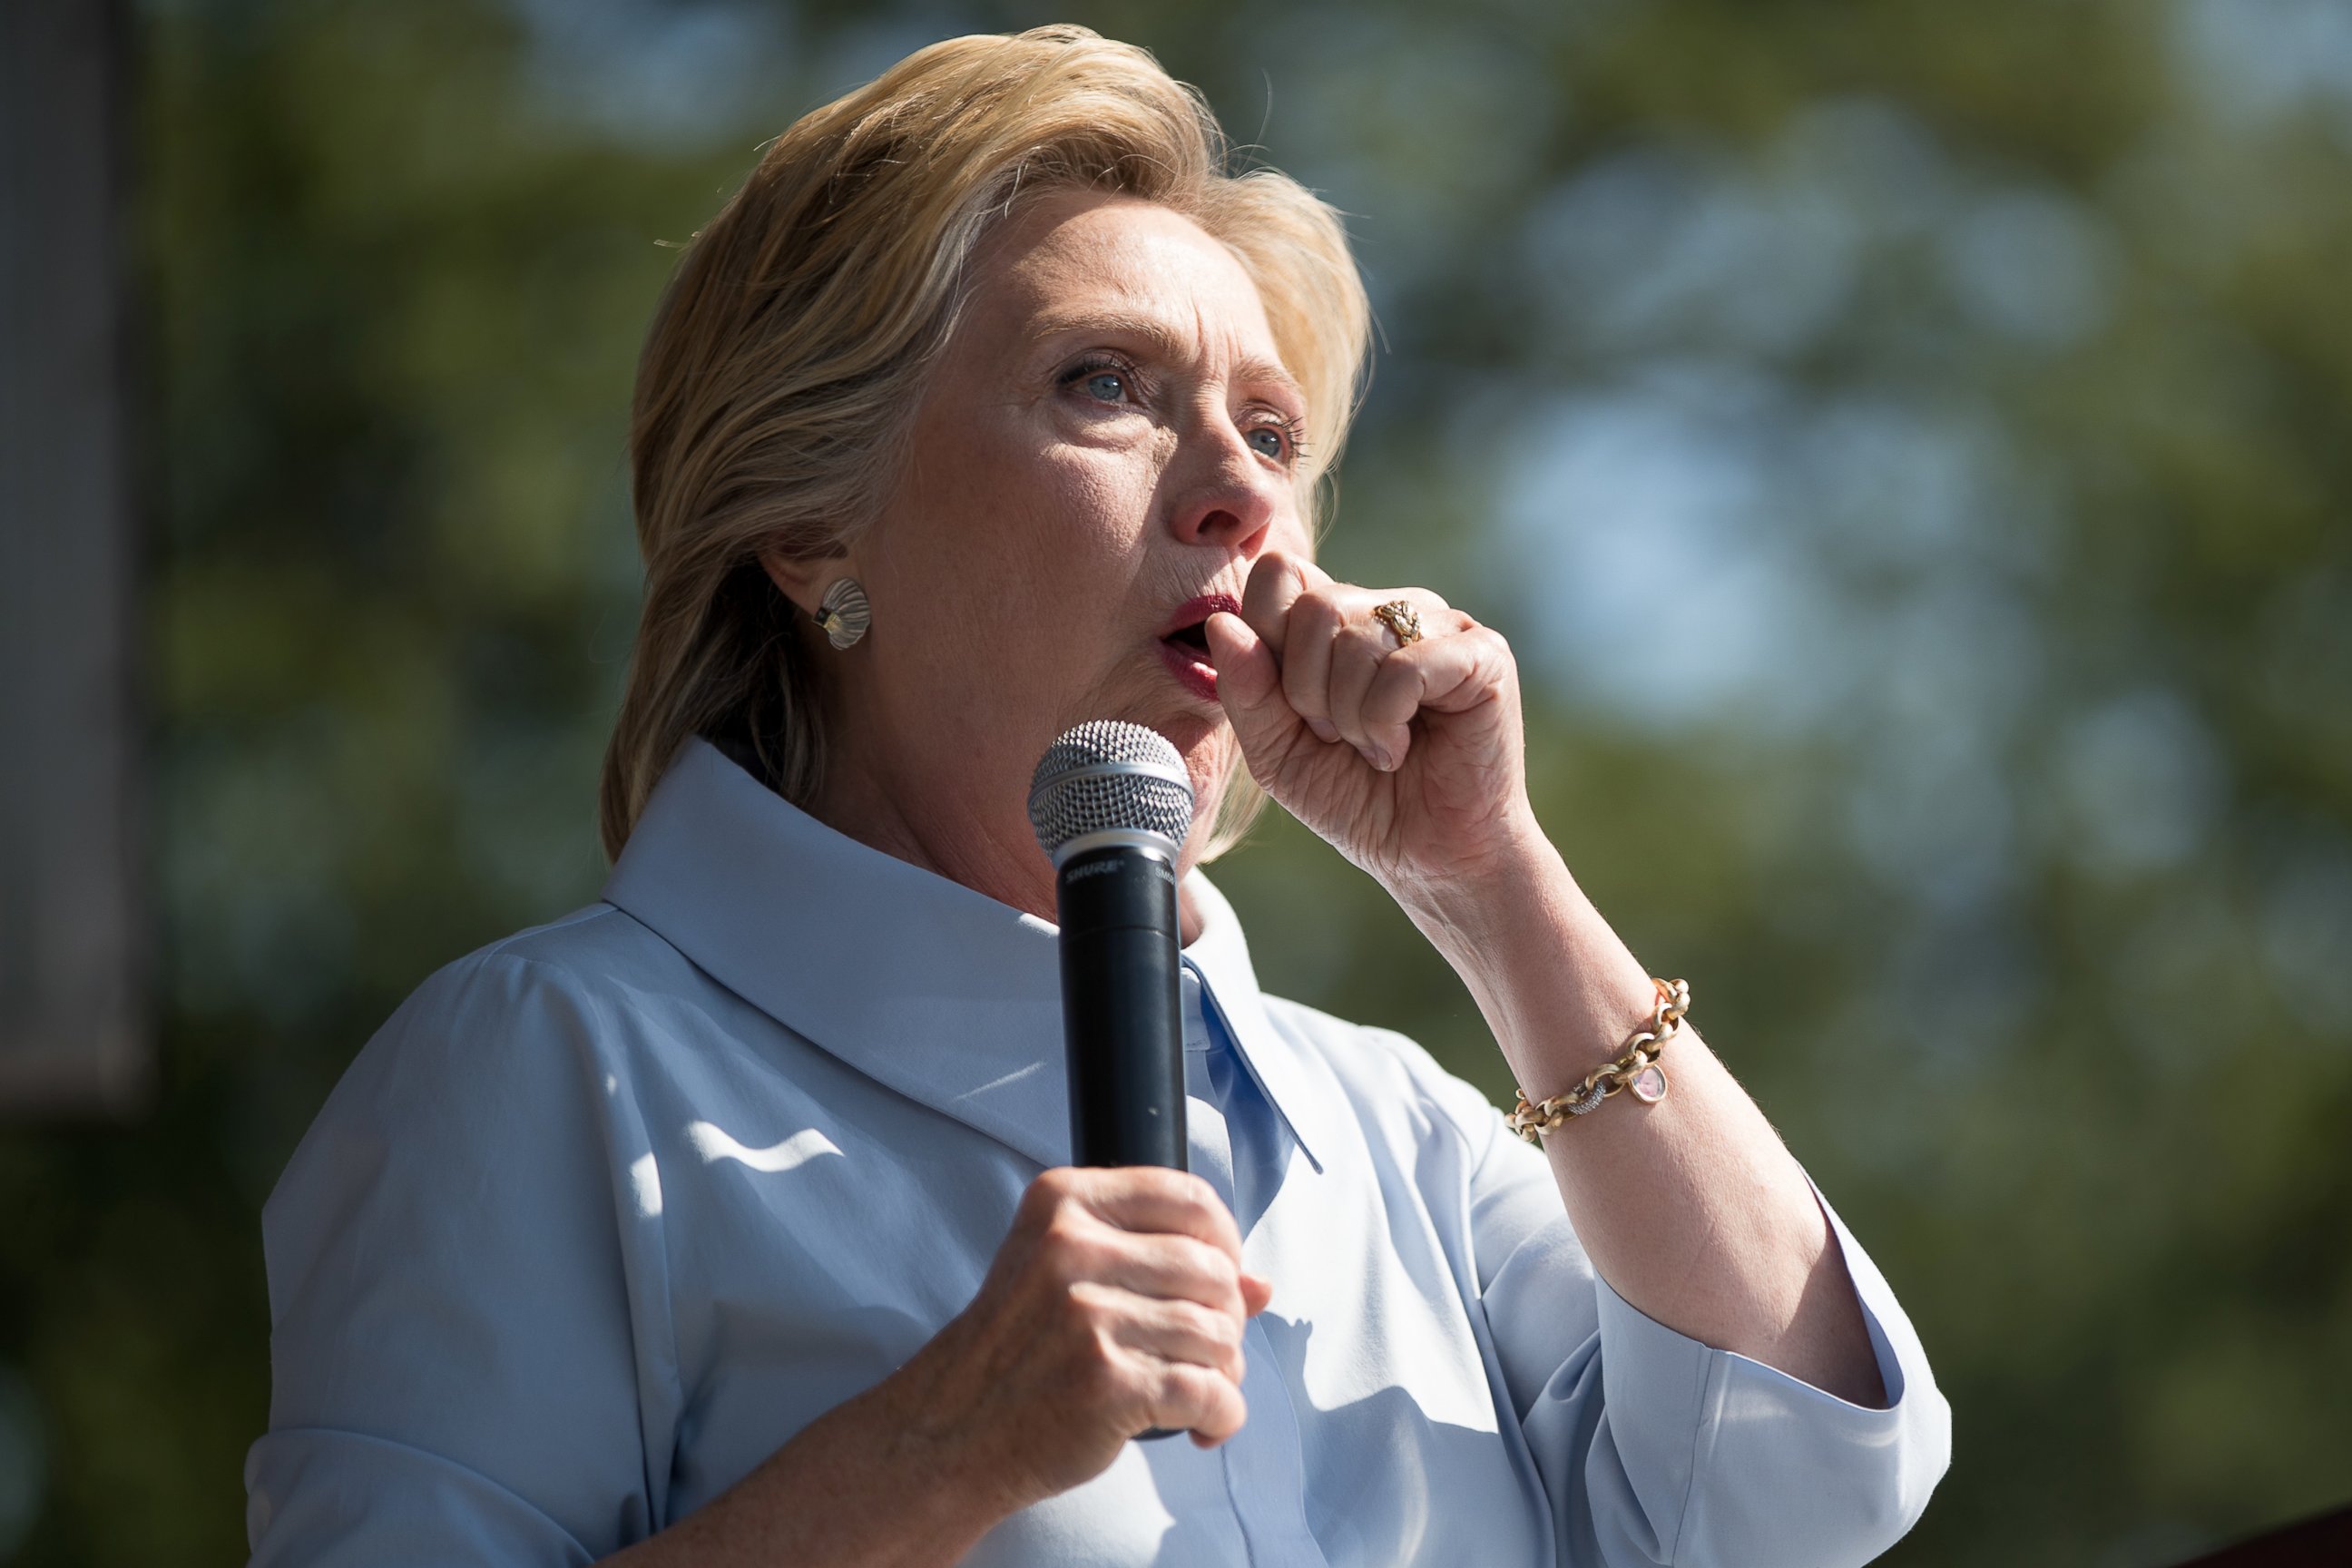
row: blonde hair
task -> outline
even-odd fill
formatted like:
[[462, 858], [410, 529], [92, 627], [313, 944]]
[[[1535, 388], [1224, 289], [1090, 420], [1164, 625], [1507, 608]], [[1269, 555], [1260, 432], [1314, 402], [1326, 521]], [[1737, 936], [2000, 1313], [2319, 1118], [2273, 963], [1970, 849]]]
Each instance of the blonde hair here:
[[[924, 377], [954, 328], [969, 260], [986, 236], [1030, 198], [1073, 187], [1137, 196], [1186, 215], [1231, 249], [1257, 286], [1279, 353], [1306, 393], [1309, 412], [1301, 503], [1318, 532], [1329, 507], [1328, 475], [1361, 395], [1370, 311], [1337, 212], [1291, 179], [1268, 168], [1229, 172], [1227, 141], [1198, 91], [1173, 80], [1147, 52], [1076, 26], [947, 39], [912, 54], [873, 82], [803, 116], [770, 146], [742, 186], [687, 249], [661, 300], [639, 363], [631, 434], [635, 513], [646, 578], [641, 619], [600, 787], [604, 850], [617, 858], [655, 784], [689, 736], [727, 734], [747, 747], [773, 786], [796, 804], [813, 797], [824, 763], [814, 682], [791, 621], [797, 612], [757, 563], [764, 549], [800, 558], [838, 554], [884, 502]], [[1237, 766], [1205, 855], [1237, 843], [1264, 803], [1253, 781]]]

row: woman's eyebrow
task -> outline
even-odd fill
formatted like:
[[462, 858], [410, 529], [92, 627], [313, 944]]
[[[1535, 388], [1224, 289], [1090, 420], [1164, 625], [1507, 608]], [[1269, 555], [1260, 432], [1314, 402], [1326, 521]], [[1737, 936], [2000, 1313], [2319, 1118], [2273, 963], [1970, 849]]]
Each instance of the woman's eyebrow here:
[[[1192, 357], [1192, 343], [1162, 319], [1153, 315], [1111, 310], [1051, 313], [1038, 318], [1032, 325], [1030, 336], [1036, 341], [1078, 332], [1122, 336], [1149, 342], [1157, 356], [1180, 363]], [[1291, 373], [1277, 362], [1244, 354], [1234, 363], [1235, 377], [1244, 382], [1278, 386], [1305, 403], [1304, 388]]]

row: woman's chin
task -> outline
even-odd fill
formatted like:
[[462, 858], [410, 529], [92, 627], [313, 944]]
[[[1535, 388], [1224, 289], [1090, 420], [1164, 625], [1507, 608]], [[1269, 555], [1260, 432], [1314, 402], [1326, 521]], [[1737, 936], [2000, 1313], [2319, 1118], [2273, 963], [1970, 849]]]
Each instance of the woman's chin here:
[[1070, 716], [1055, 732], [1088, 720], [1109, 720], [1140, 724], [1164, 734], [1181, 752], [1190, 754], [1195, 747], [1221, 733], [1230, 739], [1230, 724], [1210, 685], [1205, 690], [1176, 678], [1165, 656], [1150, 666], [1122, 669], [1119, 680], [1097, 685], [1089, 695], [1073, 703], [1055, 703], [1057, 710]]
[[1211, 713], [1187, 708], [1172, 712], [1164, 711], [1152, 718], [1139, 720], [1166, 737], [1196, 771], [1204, 766], [1222, 767], [1233, 742], [1232, 731], [1221, 710]]

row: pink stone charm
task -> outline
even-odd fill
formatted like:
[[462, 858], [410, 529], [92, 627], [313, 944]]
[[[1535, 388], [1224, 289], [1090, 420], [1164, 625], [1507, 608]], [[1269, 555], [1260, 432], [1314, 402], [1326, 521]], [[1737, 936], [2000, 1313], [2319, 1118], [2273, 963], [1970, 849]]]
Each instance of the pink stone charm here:
[[1669, 1087], [1666, 1076], [1659, 1066], [1653, 1064], [1643, 1068], [1628, 1082], [1627, 1088], [1635, 1098], [1645, 1103], [1654, 1104], [1664, 1098]]

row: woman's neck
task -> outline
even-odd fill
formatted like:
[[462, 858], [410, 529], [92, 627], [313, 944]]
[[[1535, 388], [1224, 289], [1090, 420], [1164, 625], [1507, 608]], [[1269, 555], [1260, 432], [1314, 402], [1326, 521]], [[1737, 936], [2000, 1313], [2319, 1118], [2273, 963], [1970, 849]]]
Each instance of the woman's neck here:
[[[971, 792], [959, 792], [957, 798], [932, 800], [916, 792], [889, 788], [847, 758], [835, 760], [815, 798], [803, 808], [827, 826], [872, 848], [958, 883], [1049, 922], [1057, 922], [1054, 871], [1038, 847], [1024, 812], [1002, 821], [970, 809]], [[1202, 921], [1179, 868], [1180, 942], [1189, 946], [1199, 934]]]

